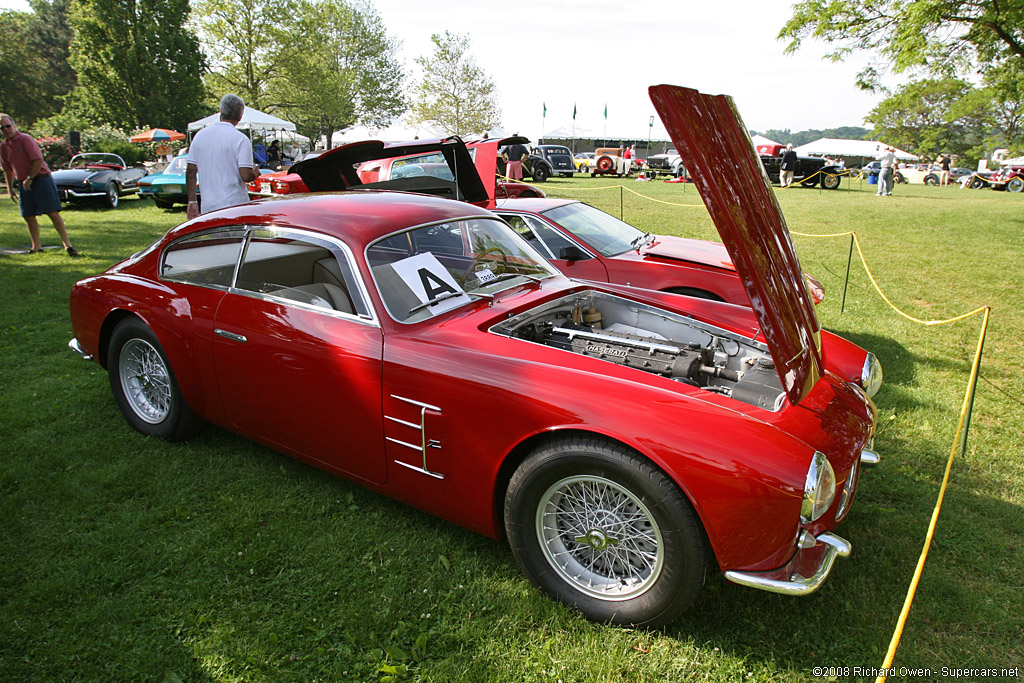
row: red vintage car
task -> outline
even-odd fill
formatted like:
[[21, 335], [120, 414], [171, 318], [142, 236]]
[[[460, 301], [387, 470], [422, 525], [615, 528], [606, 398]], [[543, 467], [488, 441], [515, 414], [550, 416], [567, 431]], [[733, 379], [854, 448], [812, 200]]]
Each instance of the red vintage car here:
[[[567, 276], [579, 279], [618, 283], [749, 306], [749, 298], [724, 245], [701, 240], [646, 233], [611, 215], [585, 203], [574, 200], [544, 198], [540, 199], [509, 199], [497, 201], [495, 211]], [[815, 305], [824, 299], [824, 288], [818, 280], [805, 274]]]
[[[287, 194], [305, 193], [309, 190], [299, 175], [292, 172], [290, 169], [263, 174], [246, 185], [250, 198], [255, 198]], [[306, 153], [301, 160], [311, 159], [320, 155], [323, 151], [315, 150]]]
[[[819, 588], [850, 544], [834, 533], [853, 503], [863, 462], [871, 462], [875, 409], [865, 389], [827, 370], [847, 351], [822, 333], [785, 226], [731, 100], [662, 85], [651, 90], [655, 105], [697, 181], [753, 304], [747, 307], [617, 285], [578, 282], [564, 277], [517, 233], [487, 209], [441, 197], [374, 190], [275, 198], [213, 212], [178, 226], [145, 250], [72, 288], [72, 349], [106, 367], [116, 401], [130, 426], [145, 434], [180, 441], [206, 420], [490, 537], [507, 539], [522, 570], [544, 591], [598, 621], [645, 625], [670, 623], [697, 597], [709, 570], [720, 569], [734, 583], [787, 594], [807, 594]], [[311, 190], [355, 173], [343, 155], [325, 154], [298, 169]], [[462, 187], [428, 176], [420, 189], [450, 196], [487, 192], [478, 177]], [[697, 141], [687, 135], [707, 125], [717, 136]], [[464, 164], [469, 155], [455, 147], [451, 163]]]
[[[418, 148], [416, 152], [404, 156], [370, 160], [359, 165], [357, 171], [361, 182], [365, 184], [423, 176], [434, 176], [449, 181], [455, 181], [454, 170], [445, 159], [445, 149], [451, 145], [462, 144], [460, 139], [452, 137], [441, 140], [400, 143], [407, 149]], [[465, 144], [481, 178], [495, 177], [493, 197], [508, 198], [532, 198], [545, 197], [545, 193], [540, 189], [525, 183], [498, 179], [497, 174], [498, 163], [497, 152], [502, 140], [481, 140]], [[494, 163], [490, 164], [493, 156]]]

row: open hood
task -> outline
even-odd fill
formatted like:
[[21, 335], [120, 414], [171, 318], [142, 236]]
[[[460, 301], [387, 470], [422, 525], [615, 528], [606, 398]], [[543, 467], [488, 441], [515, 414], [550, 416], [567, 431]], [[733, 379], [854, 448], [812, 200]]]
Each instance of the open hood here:
[[653, 104], [697, 187], [744, 284], [790, 403], [798, 403], [823, 373], [820, 342], [820, 325], [785, 221], [761, 162], [732, 99], [723, 95], [713, 96], [677, 86], [659, 85], [648, 88]]
[[[486, 202], [493, 197], [493, 187], [488, 192], [478, 172], [472, 156], [460, 137], [452, 137], [393, 143], [370, 140], [351, 143], [328, 151], [315, 158], [305, 160], [291, 167], [291, 172], [298, 174], [311, 192], [347, 190], [365, 188], [417, 192], [441, 196], [474, 203]], [[371, 183], [361, 183], [356, 168], [366, 161], [389, 159], [438, 151], [442, 154], [450, 170], [454, 181], [429, 175], [412, 176]]]

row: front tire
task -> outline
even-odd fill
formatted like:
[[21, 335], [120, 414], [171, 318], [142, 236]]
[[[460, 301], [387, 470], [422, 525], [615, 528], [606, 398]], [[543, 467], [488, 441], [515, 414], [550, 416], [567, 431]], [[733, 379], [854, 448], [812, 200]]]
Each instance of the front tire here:
[[118, 406], [129, 424], [142, 434], [170, 441], [183, 441], [194, 435], [201, 425], [182, 397], [172, 370], [159, 342], [149, 327], [135, 317], [121, 322], [112, 334], [107, 355], [108, 377]]
[[105, 204], [110, 208], [115, 208], [118, 206], [120, 194], [119, 187], [116, 182], [111, 182], [108, 186], [105, 199]]
[[821, 182], [823, 188], [831, 190], [839, 189], [842, 177], [836, 174], [824, 174]]
[[1020, 193], [1024, 188], [1024, 180], [1020, 177], [1014, 177], [1007, 182], [1006, 187], [1008, 192], [1016, 193]]
[[672, 622], [694, 601], [704, 583], [709, 560], [703, 529], [687, 498], [667, 475], [637, 453], [621, 445], [587, 437], [560, 439], [536, 450], [518, 468], [509, 483], [504, 509], [506, 533], [515, 558], [528, 577], [548, 595], [573, 607], [594, 621], [655, 627]]

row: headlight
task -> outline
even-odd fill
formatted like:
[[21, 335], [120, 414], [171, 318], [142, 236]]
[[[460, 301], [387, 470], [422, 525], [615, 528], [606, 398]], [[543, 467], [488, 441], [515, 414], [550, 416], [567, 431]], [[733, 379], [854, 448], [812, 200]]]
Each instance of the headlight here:
[[806, 476], [803, 500], [801, 506], [801, 517], [803, 522], [807, 523], [815, 521], [822, 516], [832, 504], [835, 493], [835, 475], [832, 467], [824, 454], [816, 451]]
[[882, 383], [883, 377], [882, 367], [874, 354], [869, 352], [864, 362], [861, 375], [861, 385], [869, 397], [873, 397], [876, 394]]

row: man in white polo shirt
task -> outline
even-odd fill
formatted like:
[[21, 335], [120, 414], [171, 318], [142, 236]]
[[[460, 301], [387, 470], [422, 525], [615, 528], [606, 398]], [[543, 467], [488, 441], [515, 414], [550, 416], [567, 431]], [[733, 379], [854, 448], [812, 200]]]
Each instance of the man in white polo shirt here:
[[258, 178], [258, 171], [254, 168], [253, 153], [251, 141], [235, 127], [241, 119], [245, 108], [244, 101], [235, 94], [226, 94], [220, 101], [220, 121], [201, 130], [195, 135], [189, 148], [186, 177], [188, 197], [187, 218], [194, 218], [200, 214], [197, 198], [198, 181], [202, 182], [202, 214], [223, 208], [237, 205], [249, 201], [246, 183]]

